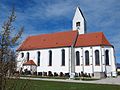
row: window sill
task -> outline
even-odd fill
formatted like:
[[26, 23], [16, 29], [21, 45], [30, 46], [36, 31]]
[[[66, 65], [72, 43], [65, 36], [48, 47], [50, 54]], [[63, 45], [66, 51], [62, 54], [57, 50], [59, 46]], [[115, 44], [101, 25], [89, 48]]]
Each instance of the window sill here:
[[52, 67], [52, 65], [47, 65], [50, 67]]
[[112, 65], [101, 64], [106, 66], [110, 66]]
[[91, 66], [89, 65], [84, 65], [87, 66]]
[[81, 65], [77, 65], [75, 66], [79, 66]]
[[101, 66], [99, 65], [94, 65], [97, 66]]

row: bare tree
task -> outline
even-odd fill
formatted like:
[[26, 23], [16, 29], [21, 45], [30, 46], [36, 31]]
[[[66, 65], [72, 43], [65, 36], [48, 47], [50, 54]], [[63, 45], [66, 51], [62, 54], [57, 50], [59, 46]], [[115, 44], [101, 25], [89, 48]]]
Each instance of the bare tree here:
[[2, 27], [2, 30], [0, 32], [0, 90], [5, 90], [6, 78], [7, 78], [8, 70], [10, 75], [13, 73], [15, 65], [15, 54], [12, 49], [12, 47], [13, 47], [17, 44], [18, 40], [21, 36], [23, 32], [23, 29], [25, 28], [21, 27], [20, 30], [15, 34], [13, 34], [13, 31], [16, 29], [13, 27], [13, 23], [16, 19], [15, 11], [14, 8], [13, 8], [10, 15], [7, 20], [8, 21], [5, 21]]

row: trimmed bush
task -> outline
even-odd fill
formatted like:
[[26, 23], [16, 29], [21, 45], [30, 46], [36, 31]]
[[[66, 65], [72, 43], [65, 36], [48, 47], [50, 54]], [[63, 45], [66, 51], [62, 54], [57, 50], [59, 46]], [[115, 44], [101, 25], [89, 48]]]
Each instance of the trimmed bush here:
[[60, 72], [60, 77], [63, 77], [64, 76], [63, 72]]
[[54, 72], [54, 76], [58, 76], [58, 73]]
[[48, 76], [53, 76], [52, 72], [50, 71], [48, 71]]

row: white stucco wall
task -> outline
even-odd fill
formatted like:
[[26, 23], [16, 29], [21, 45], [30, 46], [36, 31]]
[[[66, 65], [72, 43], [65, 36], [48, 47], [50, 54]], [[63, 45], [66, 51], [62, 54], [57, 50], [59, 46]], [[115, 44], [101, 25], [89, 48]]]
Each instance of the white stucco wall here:
[[[96, 66], [95, 63], [95, 55], [94, 54], [95, 50], [99, 50], [99, 54], [100, 52], [100, 47], [98, 46], [93, 46], [95, 47], [90, 48], [92, 47], [88, 47], [76, 48], [75, 51], [79, 51], [80, 53], [80, 66], [75, 66], [76, 68], [76, 72], [80, 72], [83, 71], [85, 73], [90, 73], [97, 72], [101, 72], [101, 67], [99, 66]], [[88, 50], [89, 52], [89, 65], [86, 66], [85, 63], [85, 51]], [[100, 64], [101, 66], [101, 58], [100, 59]], [[101, 54], [99, 55], [101, 56]]]
[[[110, 75], [115, 76], [116, 76], [116, 71], [115, 60], [114, 51], [113, 47], [109, 46], [102, 47], [100, 46], [95, 46], [91, 47], [81, 47], [83, 48], [79, 47], [75, 49], [75, 52], [78, 51], [80, 52], [80, 64], [79, 66], [75, 66], [75, 71], [76, 73], [80, 73], [82, 70], [84, 73], [88, 73], [101, 72], [106, 72], [107, 76], [112, 76]], [[99, 55], [100, 65], [95, 65], [95, 50], [99, 50]], [[87, 67], [85, 64], [85, 51], [88, 50], [89, 52], [89, 63], [90, 63]], [[108, 50], [109, 52], [109, 65], [105, 65], [105, 50]], [[76, 57], [74, 58], [76, 59]], [[76, 62], [76, 60], [74, 61]]]
[[[113, 47], [109, 46], [103, 46], [105, 47], [98, 46], [94, 46], [92, 47], [81, 47], [75, 48], [75, 52], [78, 51], [80, 52], [80, 65], [78, 66], [76, 66], [76, 55], [75, 58], [75, 67], [74, 65], [75, 69], [76, 74], [77, 73], [81, 73], [82, 70], [85, 73], [91, 73], [91, 74], [95, 72], [106, 72], [107, 76], [116, 76], [116, 71], [115, 60], [114, 51]], [[63, 48], [58, 48], [46, 49], [32, 50], [26, 51], [22, 51], [18, 52], [18, 56], [17, 60], [18, 62], [17, 66], [20, 67], [18, 66], [22, 67], [22, 64], [25, 62], [27, 53], [28, 51], [30, 54], [30, 60], [34, 60], [34, 61], [37, 65], [37, 52], [40, 51], [40, 66], [37, 66], [37, 72], [45, 72], [52, 71], [53, 73], [56, 72], [59, 74], [61, 72], [65, 73], [69, 73], [71, 68], [70, 69], [71, 65], [70, 63], [71, 55], [71, 51], [70, 47], [68, 48], [69, 47], [65, 47]], [[95, 65], [95, 50], [99, 50], [99, 55], [100, 65]], [[89, 52], [89, 64], [87, 67], [85, 64], [85, 51], [88, 50]], [[105, 65], [105, 51], [108, 50], [109, 50], [109, 65]], [[65, 51], [65, 66], [62, 66], [61, 63], [62, 59], [62, 55], [60, 54], [62, 54], [61, 50], [64, 49]], [[53, 51], [52, 52], [52, 66], [47, 65], [49, 64], [49, 50]], [[24, 53], [24, 58], [21, 58], [21, 53]]]
[[[22, 63], [25, 63], [21, 61], [24, 59], [26, 59], [27, 52], [31, 53], [30, 54], [30, 58], [28, 59], [33, 60], [34, 60], [34, 61], [37, 65], [37, 53], [39, 50], [40, 54], [40, 66], [37, 66], [37, 72], [45, 72], [52, 71], [54, 74], [54, 72], [61, 73], [59, 72], [68, 73], [69, 71], [69, 50], [70, 52], [69, 48], [54, 48], [50, 49], [44, 49], [34, 50], [24, 51], [20, 51], [18, 55], [17, 61], [19, 61], [18, 65], [16, 66], [22, 66]], [[62, 61], [62, 54], [61, 50], [64, 49], [65, 51], [65, 66], [63, 66], [61, 65]], [[53, 51], [52, 52], [52, 66], [49, 66], [49, 50]], [[24, 53], [24, 57], [22, 60], [21, 57], [21, 53]]]
[[[104, 50], [102, 50], [104, 54], [107, 49], [109, 52], [109, 65], [105, 65], [105, 61], [104, 63], [105, 67], [104, 65], [104, 69], [107, 74], [107, 76], [112, 76], [110, 75], [115, 76], [117, 75], [116, 70], [116, 64], [115, 55], [114, 48], [110, 46], [104, 46], [106, 47], [102, 48]], [[104, 56], [105, 58], [105, 55]]]

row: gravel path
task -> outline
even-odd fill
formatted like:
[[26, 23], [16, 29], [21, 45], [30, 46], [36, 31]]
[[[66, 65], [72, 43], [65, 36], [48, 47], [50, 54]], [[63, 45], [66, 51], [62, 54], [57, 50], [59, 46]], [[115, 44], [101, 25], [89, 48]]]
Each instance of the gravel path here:
[[69, 82], [80, 83], [87, 83], [100, 84], [107, 84], [120, 85], [120, 76], [116, 77], [118, 78], [107, 78], [99, 80], [89, 81], [76, 80], [66, 79], [54, 79], [40, 78], [36, 78], [24, 77], [20, 77], [21, 79], [25, 79], [38, 80], [51, 81], [65, 82]]

